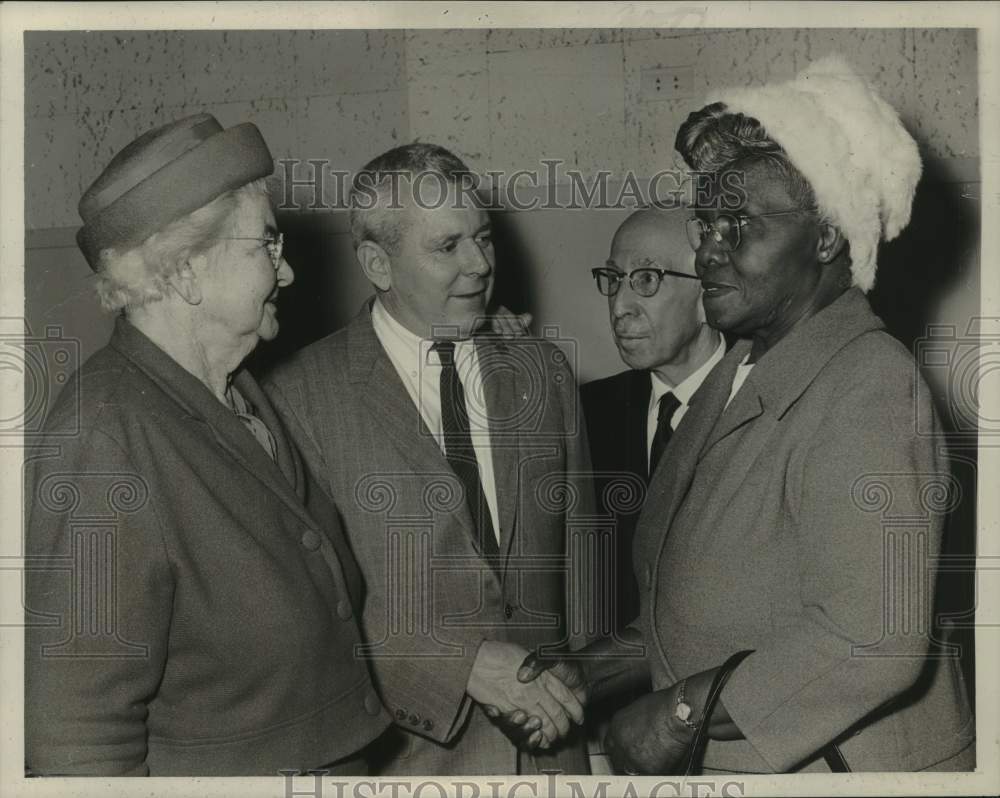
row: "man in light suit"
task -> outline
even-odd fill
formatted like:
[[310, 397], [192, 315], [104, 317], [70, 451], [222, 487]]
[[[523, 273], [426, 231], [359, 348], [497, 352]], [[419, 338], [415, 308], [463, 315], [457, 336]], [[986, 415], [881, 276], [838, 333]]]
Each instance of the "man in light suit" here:
[[[369, 657], [378, 687], [397, 724], [374, 756], [381, 774], [510, 774], [551, 769], [571, 773], [586, 772], [585, 752], [570, 727], [583, 719], [578, 697], [555, 677], [527, 686], [516, 681], [516, 670], [529, 649], [542, 644], [568, 645], [574, 581], [569, 561], [573, 516], [591, 513], [592, 498], [582, 421], [577, 417], [575, 381], [562, 351], [551, 342], [524, 338], [509, 342], [477, 334], [492, 294], [495, 261], [488, 215], [462, 186], [469, 169], [447, 149], [415, 143], [386, 152], [364, 167], [353, 185], [351, 223], [358, 262], [377, 293], [346, 328], [304, 349], [272, 375], [267, 388], [313, 471], [335, 501], [366, 580], [367, 598], [362, 620], [368, 643], [358, 655]], [[519, 710], [540, 718], [551, 749], [522, 754], [490, 718]]]
[[[632, 566], [632, 540], [650, 478], [672, 433], [686, 413], [692, 396], [725, 352], [724, 338], [706, 323], [701, 302], [701, 288], [694, 270], [694, 254], [685, 235], [686, 209], [640, 209], [628, 217], [615, 234], [606, 265], [592, 270], [599, 292], [607, 298], [609, 317], [617, 349], [630, 370], [582, 385], [581, 398], [586, 420], [599, 512], [615, 518], [615, 570], [614, 617], [617, 630], [623, 630], [638, 614], [639, 592]], [[629, 486], [625, 491], [614, 491], [614, 485]]]

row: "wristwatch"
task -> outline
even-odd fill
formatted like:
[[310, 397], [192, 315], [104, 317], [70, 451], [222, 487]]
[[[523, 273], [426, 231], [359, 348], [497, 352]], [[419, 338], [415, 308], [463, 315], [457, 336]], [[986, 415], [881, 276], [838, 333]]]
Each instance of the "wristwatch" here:
[[674, 713], [674, 717], [681, 721], [687, 727], [693, 730], [697, 730], [697, 724], [691, 720], [692, 708], [684, 699], [684, 688], [686, 684], [686, 678], [680, 682]]

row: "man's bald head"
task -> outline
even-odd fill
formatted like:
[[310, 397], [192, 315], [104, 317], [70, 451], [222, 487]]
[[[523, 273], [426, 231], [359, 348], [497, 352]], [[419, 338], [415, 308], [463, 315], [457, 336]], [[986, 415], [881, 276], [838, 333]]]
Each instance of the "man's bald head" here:
[[612, 253], [617, 245], [629, 244], [633, 249], [637, 246], [651, 255], [664, 268], [687, 273], [694, 274], [694, 251], [688, 242], [685, 228], [690, 212], [685, 209], [668, 209], [648, 208], [635, 211], [620, 225], [614, 236], [612, 243]]
[[636, 275], [636, 269], [653, 269], [660, 273], [660, 285], [652, 296], [643, 296], [633, 289], [627, 276], [619, 282], [617, 293], [608, 298], [610, 320], [620, 355], [629, 366], [636, 369], [651, 369], [675, 384], [689, 373], [689, 367], [701, 353], [706, 339], [715, 340], [713, 334], [705, 328], [700, 283], [694, 276], [694, 252], [687, 240], [685, 226], [690, 214], [686, 209], [642, 209], [631, 214], [619, 228], [613, 239], [607, 266], [625, 275], [631, 275], [637, 286], [642, 275]]

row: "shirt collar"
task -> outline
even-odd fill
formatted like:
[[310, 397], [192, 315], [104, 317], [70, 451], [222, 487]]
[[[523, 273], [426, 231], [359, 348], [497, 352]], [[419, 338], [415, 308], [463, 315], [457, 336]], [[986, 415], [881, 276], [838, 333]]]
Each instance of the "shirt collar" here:
[[[382, 304], [380, 298], [376, 297], [371, 309], [372, 323], [381, 342], [394, 356], [415, 369], [421, 362], [436, 366], [440, 365], [440, 360], [430, 352], [435, 340], [422, 338], [411, 331], [396, 319]], [[456, 349], [455, 353], [456, 363], [461, 363], [460, 358], [465, 358], [468, 348], [473, 346], [471, 339], [455, 340]]]
[[662, 396], [671, 391], [682, 405], [687, 405], [694, 394], [712, 369], [725, 355], [725, 339], [720, 335], [718, 345], [710, 357], [697, 369], [689, 375], [676, 386], [671, 385], [654, 372], [650, 371], [652, 390], [652, 404], [657, 404]]

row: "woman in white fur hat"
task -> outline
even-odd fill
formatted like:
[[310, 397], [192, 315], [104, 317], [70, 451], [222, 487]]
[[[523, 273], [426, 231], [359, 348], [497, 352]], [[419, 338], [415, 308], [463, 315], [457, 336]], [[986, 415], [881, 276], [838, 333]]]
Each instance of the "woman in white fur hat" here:
[[665, 454], [673, 467], [658, 471], [636, 531], [634, 561], [643, 597], [634, 642], [645, 644], [645, 669], [614, 665], [611, 659], [556, 664], [559, 674], [594, 688], [631, 672], [651, 677], [653, 690], [616, 714], [606, 745], [618, 767], [629, 773], [726, 772], [969, 770], [975, 766], [975, 725], [958, 663], [931, 634], [934, 571], [951, 484], [938, 439], [918, 433], [917, 418], [934, 418], [931, 396], [908, 351], [887, 333], [864, 297], [875, 281], [877, 244], [905, 227], [921, 166], [916, 147], [891, 108], [839, 58], [816, 63], [792, 82], [724, 93], [681, 125], [675, 145], [691, 169], [706, 178], [689, 230], [709, 323], [741, 338], [700, 388]]

